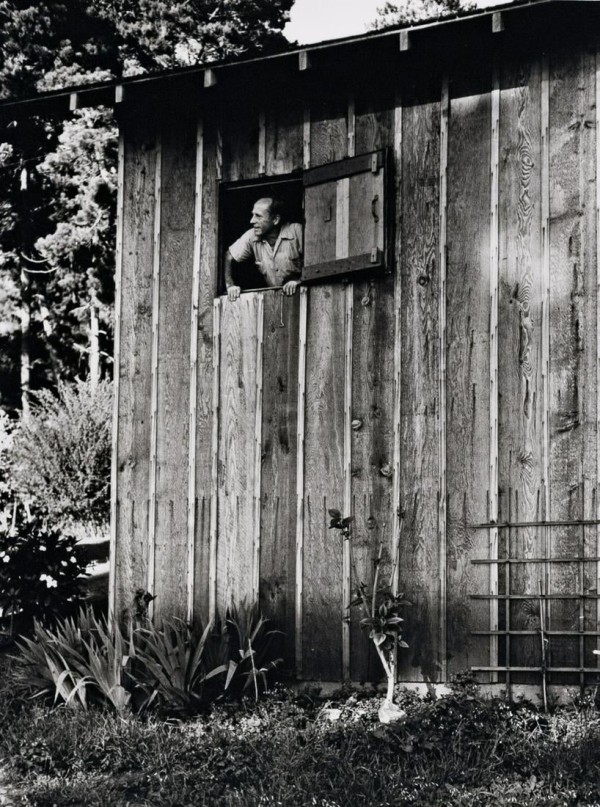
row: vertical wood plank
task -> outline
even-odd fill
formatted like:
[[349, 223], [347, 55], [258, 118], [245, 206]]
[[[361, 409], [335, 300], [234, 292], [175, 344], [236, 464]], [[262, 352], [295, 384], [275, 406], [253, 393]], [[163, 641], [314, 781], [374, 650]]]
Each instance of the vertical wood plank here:
[[262, 438], [260, 594], [261, 607], [265, 615], [272, 620], [272, 628], [283, 631], [280, 645], [287, 669], [293, 670], [295, 666], [295, 647], [296, 637], [294, 612], [295, 602], [297, 498], [297, 442], [299, 393], [298, 395], [300, 299], [306, 295], [297, 294], [290, 298], [275, 292], [264, 294], [264, 348]]
[[[210, 582], [210, 574], [214, 567], [211, 563], [211, 521], [214, 515], [214, 527], [216, 531], [216, 490], [211, 484], [213, 473], [216, 481], [216, 470], [213, 466], [217, 443], [215, 432], [218, 428], [218, 421], [213, 415], [213, 376], [215, 372], [212, 359], [219, 357], [213, 355], [213, 311], [218, 314], [214, 302], [217, 286], [218, 202], [218, 133], [210, 117], [204, 117], [202, 124], [202, 163], [197, 165], [197, 172], [202, 171], [202, 185], [197, 187], [201, 196], [197, 200], [199, 219], [199, 236], [197, 244], [199, 251], [198, 291], [195, 300], [198, 306], [196, 340], [197, 344], [196, 422], [193, 435], [195, 442], [195, 497], [193, 503], [195, 512], [194, 561], [194, 620], [204, 622], [214, 604], [214, 581]], [[215, 376], [218, 383], [218, 363]]]
[[295, 640], [296, 674], [298, 679], [302, 678], [304, 673], [303, 663], [304, 587], [304, 574], [305, 480], [304, 470], [305, 464], [305, 431], [306, 409], [306, 360], [307, 338], [308, 292], [307, 288], [300, 288], [298, 372], [297, 439], [296, 494], [296, 581], [295, 614]]
[[488, 558], [490, 539], [486, 530], [477, 529], [476, 525], [487, 520], [490, 456], [490, 327], [492, 315], [490, 308], [490, 204], [491, 192], [490, 175], [492, 128], [490, 84], [486, 77], [466, 76], [457, 81], [450, 108], [448, 188], [447, 345], [447, 481], [448, 503], [447, 578], [448, 672], [449, 676], [472, 665], [487, 665], [489, 661], [489, 638], [472, 638], [471, 631], [489, 629], [489, 603], [471, 600], [469, 594], [488, 591], [488, 568], [471, 563], [474, 558]]
[[258, 295], [256, 301], [257, 310], [256, 315], [255, 375], [256, 391], [254, 438], [254, 478], [253, 501], [253, 549], [252, 572], [252, 603], [258, 603], [259, 595], [261, 544], [261, 507], [262, 445], [263, 393], [263, 352], [264, 330], [264, 295]]
[[[153, 244], [152, 314], [151, 402], [150, 421], [150, 453], [148, 547], [147, 551], [148, 563], [146, 589], [154, 594], [155, 582], [155, 552], [157, 509], [157, 495], [156, 491], [157, 473], [158, 400], [158, 371], [160, 303], [161, 225], [162, 139], [160, 133], [157, 138], [157, 157], [155, 167], [155, 194]], [[153, 615], [153, 602], [149, 603], [149, 614]]]
[[155, 188], [157, 156], [156, 136], [152, 127], [138, 125], [138, 120], [126, 119], [123, 123], [125, 137], [123, 167], [123, 226], [119, 366], [115, 365], [115, 376], [119, 376], [117, 447], [117, 474], [116, 543], [114, 589], [115, 615], [119, 617], [123, 609], [130, 604], [136, 589], [147, 585], [148, 554], [148, 507], [152, 373], [152, 273], [154, 244]]
[[226, 108], [222, 116], [220, 129], [222, 146], [222, 180], [227, 181], [233, 181], [256, 178], [259, 172], [259, 120], [254, 104], [240, 103], [240, 95], [238, 95], [235, 103]]
[[289, 104], [287, 98], [280, 98], [273, 102], [267, 111], [266, 128], [266, 171], [268, 175], [283, 175], [303, 168], [303, 111], [298, 105]]
[[266, 114], [264, 109], [261, 109], [259, 113], [258, 132], [258, 175], [265, 175], [267, 168], [267, 152], [266, 129]]
[[440, 578], [439, 587], [439, 631], [440, 665], [441, 680], [447, 680], [447, 567], [446, 563], [447, 551], [447, 484], [446, 469], [447, 455], [446, 360], [447, 346], [446, 342], [447, 298], [447, 254], [448, 146], [450, 102], [448, 75], [442, 78], [440, 110], [440, 158], [439, 235], [439, 347], [439, 411], [438, 422], [439, 434], [438, 438], [439, 464], [438, 519], [439, 558], [438, 563]]
[[311, 162], [311, 110], [309, 105], [305, 104], [303, 112], [303, 167], [306, 169], [310, 168]]
[[311, 109], [310, 126], [310, 166], [312, 167], [342, 159], [346, 157], [348, 137], [347, 120], [347, 111], [345, 107], [343, 98], [331, 99], [324, 98], [321, 102], [316, 102]]
[[188, 611], [188, 502], [185, 493], [189, 488], [190, 332], [186, 327], [173, 327], [173, 323], [191, 323], [193, 314], [194, 254], [194, 236], [196, 205], [197, 124], [192, 116], [181, 114], [178, 127], [166, 127], [162, 135], [160, 266], [158, 277], [157, 369], [156, 392], [156, 531], [154, 540], [155, 562], [155, 616], [185, 618]]
[[221, 372], [220, 368], [221, 358], [221, 324], [222, 302], [218, 297], [214, 302], [213, 315], [212, 388], [211, 423], [212, 427], [211, 456], [210, 522], [209, 555], [209, 589], [208, 602], [209, 620], [215, 620], [217, 607], [218, 537], [219, 481], [219, 445], [220, 401]]
[[401, 294], [402, 298], [401, 338], [402, 348], [401, 401], [401, 491], [400, 506], [405, 515], [402, 539], [399, 550], [399, 587], [413, 604], [406, 635], [411, 649], [399, 657], [399, 673], [401, 680], [438, 680], [441, 668], [440, 628], [439, 620], [440, 585], [438, 519], [437, 505], [439, 494], [439, 295], [440, 291], [439, 246], [440, 102], [423, 98], [407, 98], [403, 107], [402, 228]]
[[[541, 163], [541, 70], [538, 62], [527, 63], [514, 61], [506, 64], [501, 79], [500, 115], [499, 214], [499, 287], [498, 342], [499, 405], [498, 409], [499, 485], [502, 496], [502, 512], [510, 513], [513, 521], [534, 521], [542, 517], [541, 504], [543, 485], [542, 426], [543, 394], [542, 338], [541, 215], [540, 205]], [[511, 545], [507, 549], [513, 557], [542, 557], [544, 548], [539, 531], [533, 528], [510, 530]], [[539, 565], [517, 564], [510, 570], [511, 593], [519, 594], [537, 592], [542, 570]], [[513, 651], [512, 665], [539, 665], [539, 640], [516, 636], [511, 643]], [[510, 606], [508, 617], [513, 630], [527, 629], [536, 623], [531, 606], [515, 600]], [[528, 677], [520, 674], [512, 677], [515, 682], [539, 683], [539, 676]]]
[[257, 395], [256, 356], [259, 328], [258, 319], [261, 314], [260, 294], [245, 294], [233, 303], [223, 297], [223, 309], [221, 317], [219, 415], [217, 580], [217, 608], [222, 615], [232, 602], [237, 605], [252, 598], [254, 579], [254, 517], [255, 465], [254, 460]]
[[202, 517], [202, 511], [198, 514], [196, 495], [196, 476], [198, 392], [198, 344], [202, 221], [203, 165], [204, 160], [203, 149], [203, 123], [200, 117], [196, 125], [195, 191], [194, 208], [193, 278], [192, 289], [190, 336], [189, 405], [188, 446], [188, 498], [187, 543], [187, 593], [186, 620], [192, 624], [194, 613], [195, 556], [196, 532], [196, 523], [198, 516]]
[[[392, 505], [393, 471], [393, 419], [394, 385], [389, 373], [394, 361], [394, 278], [354, 284], [353, 351], [352, 355], [351, 470], [353, 526], [352, 545], [354, 572], [353, 587], [363, 582], [368, 586], [373, 582], [374, 564], [380, 541], [385, 545], [381, 574], [382, 585], [387, 585], [392, 571], [392, 532], [396, 508]], [[353, 680], [377, 680], [382, 674], [380, 663], [371, 650], [367, 635], [360, 628], [360, 619], [365, 615], [358, 609], [351, 609], [351, 671]]]
[[117, 614], [116, 591], [116, 572], [118, 517], [118, 463], [119, 445], [118, 441], [119, 429], [119, 407], [120, 385], [122, 294], [124, 210], [124, 168], [125, 152], [124, 133], [122, 128], [119, 133], [118, 148], [116, 243], [115, 266], [115, 300], [113, 366], [113, 402], [111, 452], [111, 486], [110, 519], [109, 578], [108, 619], [111, 624]]
[[[343, 479], [344, 483], [343, 498], [343, 513], [347, 516], [353, 514], [352, 497], [352, 431], [353, 351], [353, 324], [354, 284], [348, 284], [345, 289], [344, 344], [344, 386], [343, 417], [344, 421], [343, 430]], [[342, 623], [343, 627], [342, 646], [342, 669], [344, 681], [350, 679], [350, 638], [351, 617], [348, 609], [351, 599], [351, 549], [350, 540], [344, 540], [342, 547], [342, 604], [343, 610]]]
[[303, 599], [304, 605], [303, 628], [303, 677], [309, 679], [340, 680], [342, 676], [342, 619], [345, 613], [342, 598], [342, 540], [337, 531], [329, 530], [328, 508], [342, 508], [344, 491], [343, 470], [344, 423], [344, 340], [339, 338], [344, 332], [345, 306], [345, 290], [340, 284], [313, 287], [310, 291], [307, 330], [306, 363], [305, 458], [304, 494], [305, 498]]
[[[382, 583], [387, 585], [392, 573], [392, 535], [397, 507], [393, 505], [392, 489], [400, 475], [394, 468], [394, 387], [396, 380], [390, 377], [390, 368], [394, 367], [395, 338], [394, 287], [395, 265], [391, 266], [391, 275], [354, 282], [353, 325], [351, 438], [351, 483], [353, 523], [352, 550], [352, 590], [362, 582], [369, 586], [373, 582], [374, 564], [380, 541], [385, 545], [381, 569]], [[391, 110], [374, 110], [372, 104], [363, 110], [357, 102], [355, 143], [358, 153], [394, 146], [394, 129], [390, 124]], [[351, 679], [361, 681], [378, 680], [384, 672], [365, 631], [360, 629], [360, 619], [365, 615], [357, 608], [350, 611]], [[360, 229], [360, 223], [351, 215], [351, 234]], [[400, 157], [401, 147], [396, 143], [396, 157]], [[394, 198], [398, 206], [400, 196], [398, 191]], [[367, 194], [372, 189], [369, 178]], [[394, 215], [398, 221], [398, 208]]]
[[357, 99], [356, 106], [356, 121], [355, 150], [356, 154], [361, 154], [392, 146], [394, 141], [395, 113], [394, 99], [375, 101], [372, 96], [366, 99]]
[[[345, 290], [344, 365], [344, 427], [343, 468], [344, 478], [343, 511], [345, 515], [353, 515], [352, 486], [352, 432], [353, 370], [353, 330], [354, 308], [354, 283], [348, 283]], [[343, 609], [342, 624], [342, 671], [344, 680], [351, 680], [351, 615], [349, 611], [352, 585], [351, 558], [352, 547], [349, 540], [345, 540], [342, 549], [342, 605]], [[338, 213], [341, 207], [344, 211], [344, 224], [336, 234], [336, 257], [348, 257], [350, 241], [350, 183], [348, 179], [344, 179], [337, 183], [343, 187], [342, 199], [337, 206]], [[356, 118], [354, 96], [348, 99], [347, 114], [347, 157], [355, 157]]]
[[[596, 354], [595, 370], [596, 390], [600, 381], [600, 133], [600, 50], [597, 49], [595, 55], [595, 144], [595, 167], [596, 171], [595, 184], [595, 208], [596, 216], [595, 220], [596, 234], [595, 248], [596, 270]], [[596, 475], [600, 477], [600, 394], [596, 394]], [[597, 478], [595, 489], [595, 518], [600, 522], [600, 494], [599, 483]], [[595, 545], [591, 549], [596, 552], [596, 557], [600, 557], [600, 526], [596, 526], [595, 535]], [[600, 593], [600, 562], [598, 562], [595, 569], [596, 577], [596, 591]], [[596, 603], [596, 630], [600, 630], [600, 605]], [[600, 636], [596, 640], [591, 648], [600, 650]], [[595, 656], [597, 664], [600, 668], [600, 654]]]
[[[548, 182], [552, 191], [549, 202], [548, 264], [549, 332], [549, 460], [549, 511], [552, 519], [572, 520], [586, 517], [590, 509], [590, 492], [596, 484], [595, 458], [589, 457], [594, 431], [588, 412], [597, 394], [595, 379], [596, 331], [594, 294], [596, 267], [592, 250], [594, 223], [589, 212], [592, 200], [589, 190], [595, 179], [592, 143], [595, 95], [594, 69], [585, 53], [575, 52], [554, 57], [548, 73]], [[576, 593], [582, 583], [578, 563], [562, 563], [551, 566], [550, 587], [555, 593]], [[574, 557], [581, 549], [581, 527], [555, 527], [552, 536], [552, 551], [558, 557]], [[558, 600], [551, 609], [552, 629], [581, 629], [579, 609], [571, 602]], [[579, 639], [572, 637], [552, 639], [552, 661], [559, 666], [574, 665], [579, 654]]]
[[[491, 158], [490, 229], [489, 267], [490, 277], [489, 286], [490, 302], [489, 372], [489, 522], [496, 523], [499, 517], [498, 473], [498, 297], [499, 271], [498, 216], [499, 194], [499, 154], [500, 70], [497, 62], [492, 69], [491, 110]], [[489, 593], [495, 596], [499, 593], [499, 566], [491, 563], [489, 577]], [[498, 529], [492, 526], [489, 537], [489, 559], [497, 559], [499, 550], [498, 541]], [[490, 630], [495, 631], [499, 630], [498, 607], [498, 600], [491, 599], [490, 604]], [[498, 636], [490, 636], [490, 666], [498, 666]], [[496, 681], [498, 676], [492, 673], [491, 680]]]
[[402, 283], [401, 279], [402, 255], [403, 181], [403, 99], [399, 91], [396, 98], [396, 107], [394, 111], [393, 139], [394, 161], [396, 172], [395, 182], [396, 216], [395, 238], [394, 307], [394, 353], [393, 448], [392, 538], [391, 555], [393, 569], [392, 576], [393, 593], [398, 594], [400, 533], [402, 513], [401, 504], [401, 443], [402, 427], [401, 423], [402, 379]]

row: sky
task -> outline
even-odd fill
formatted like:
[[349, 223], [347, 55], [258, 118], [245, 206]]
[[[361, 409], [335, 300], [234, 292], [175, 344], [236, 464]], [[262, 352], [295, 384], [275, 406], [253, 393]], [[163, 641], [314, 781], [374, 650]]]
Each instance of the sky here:
[[[384, 0], [296, 0], [290, 15], [290, 21], [283, 31], [288, 39], [304, 44], [364, 33], [377, 16], [377, 8], [384, 5]], [[476, 5], [481, 8], [496, 4], [499, 0], [477, 0]]]

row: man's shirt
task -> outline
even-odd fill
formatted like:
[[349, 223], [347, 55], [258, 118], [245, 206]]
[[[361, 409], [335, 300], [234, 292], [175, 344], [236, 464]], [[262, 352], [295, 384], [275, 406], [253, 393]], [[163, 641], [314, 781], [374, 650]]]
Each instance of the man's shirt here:
[[300, 279], [302, 267], [302, 226], [298, 223], [286, 223], [282, 225], [277, 241], [273, 246], [255, 234], [253, 228], [247, 231], [229, 247], [229, 251], [235, 262], [241, 262], [252, 259], [263, 276], [268, 286], [280, 286], [293, 279]]

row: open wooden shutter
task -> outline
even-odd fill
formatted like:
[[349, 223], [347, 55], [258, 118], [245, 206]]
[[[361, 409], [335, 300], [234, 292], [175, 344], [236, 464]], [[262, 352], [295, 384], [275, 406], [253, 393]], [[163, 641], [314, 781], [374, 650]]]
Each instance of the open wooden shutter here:
[[304, 174], [304, 191], [305, 219], [303, 280], [315, 280], [330, 276], [384, 266], [385, 244], [385, 152], [377, 151], [306, 170]]

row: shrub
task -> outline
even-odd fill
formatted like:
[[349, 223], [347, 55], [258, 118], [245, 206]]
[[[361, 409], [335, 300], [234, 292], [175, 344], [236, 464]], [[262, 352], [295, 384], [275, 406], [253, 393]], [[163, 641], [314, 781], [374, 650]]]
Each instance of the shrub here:
[[28, 629], [34, 618], [46, 622], [64, 612], [66, 607], [74, 607], [81, 593], [83, 566], [76, 554], [76, 539], [48, 526], [44, 515], [34, 508], [27, 507], [15, 501], [11, 503], [5, 502], [0, 512], [0, 606], [4, 622], [9, 621], [11, 635], [16, 621], [21, 630]]
[[109, 517], [112, 398], [112, 382], [103, 380], [94, 389], [89, 381], [77, 381], [74, 385], [60, 384], [57, 396], [48, 390], [36, 392], [29, 419], [21, 420], [13, 432], [12, 446], [9, 450], [14, 485], [18, 492], [45, 507], [54, 522], [60, 524], [79, 522], [105, 526]]
[[[127, 644], [118, 625], [109, 627], [105, 619], [95, 617], [92, 613], [80, 610], [78, 617], [59, 620], [53, 628], [44, 629], [37, 621], [34, 627], [34, 635], [31, 639], [23, 637], [18, 645], [20, 653], [14, 658], [17, 663], [16, 678], [19, 688], [36, 696], [51, 695], [54, 703], [63, 702], [68, 705], [87, 707], [89, 693], [97, 701], [112, 706], [118, 712], [129, 706], [130, 694], [123, 685], [130, 657], [127, 651]], [[133, 653], [133, 638], [129, 643], [129, 651]]]
[[110, 626], [105, 618], [96, 618], [91, 612], [80, 610], [78, 617], [58, 620], [53, 627], [44, 627], [36, 621], [33, 638], [21, 638], [16, 663], [18, 688], [34, 697], [49, 696], [53, 702], [86, 708], [90, 700], [110, 706], [120, 713], [128, 707], [133, 693], [138, 708], [160, 707], [163, 711], [185, 715], [196, 714], [208, 704], [226, 693], [243, 696], [251, 687], [256, 699], [262, 686], [266, 687], [266, 674], [280, 662], [269, 657], [270, 633], [265, 630], [266, 622], [257, 607], [231, 610], [224, 624], [215, 628], [211, 622], [204, 630], [193, 630], [180, 620], [167, 620], [160, 628], [148, 621], [138, 625], [131, 619], [127, 639], [117, 624]]

